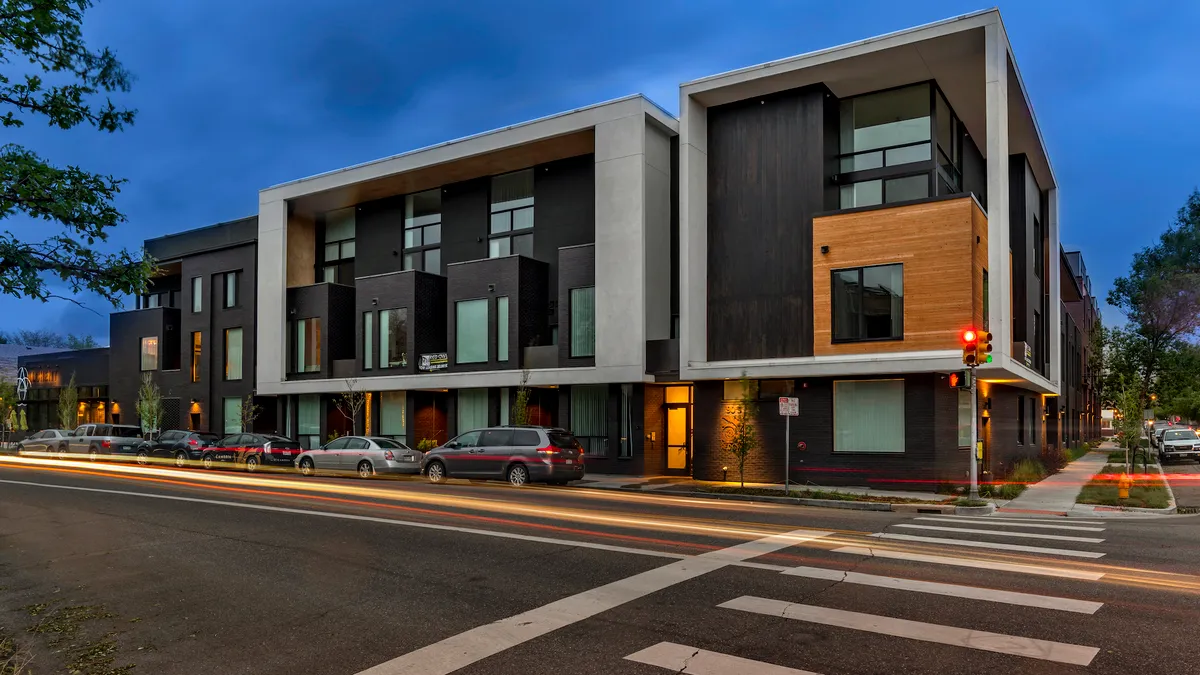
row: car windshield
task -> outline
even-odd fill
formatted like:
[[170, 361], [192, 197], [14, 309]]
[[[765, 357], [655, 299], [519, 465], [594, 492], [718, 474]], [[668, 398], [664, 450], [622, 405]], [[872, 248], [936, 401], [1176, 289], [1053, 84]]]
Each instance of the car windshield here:
[[370, 439], [380, 447], [388, 449], [406, 449], [404, 445], [392, 439], [384, 438], [378, 438], [374, 437]]
[[141, 432], [139, 428], [135, 427], [126, 427], [114, 426], [112, 429], [112, 436], [126, 438], [137, 438], [141, 436]]
[[1196, 432], [1190, 429], [1184, 429], [1182, 430], [1175, 430], [1167, 431], [1164, 435], [1164, 440], [1170, 441], [1175, 440], [1194, 440], [1198, 438]]

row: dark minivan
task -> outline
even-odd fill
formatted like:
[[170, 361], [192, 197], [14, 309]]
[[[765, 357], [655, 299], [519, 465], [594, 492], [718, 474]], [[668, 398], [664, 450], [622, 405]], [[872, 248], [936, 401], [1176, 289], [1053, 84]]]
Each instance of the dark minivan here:
[[562, 484], [583, 478], [585, 469], [583, 451], [578, 441], [570, 432], [560, 428], [533, 426], [502, 426], [473, 430], [459, 435], [442, 446], [429, 451], [423, 459], [422, 472], [431, 483], [441, 483], [448, 477], [462, 478], [503, 479], [516, 487], [531, 482]]
[[297, 442], [290, 439], [274, 435], [251, 433], [241, 433], [228, 435], [214, 445], [204, 449], [201, 456], [202, 466], [206, 469], [216, 468], [217, 463], [230, 463], [242, 467], [249, 472], [257, 471], [262, 467], [278, 466], [292, 469], [295, 458], [303, 451]]

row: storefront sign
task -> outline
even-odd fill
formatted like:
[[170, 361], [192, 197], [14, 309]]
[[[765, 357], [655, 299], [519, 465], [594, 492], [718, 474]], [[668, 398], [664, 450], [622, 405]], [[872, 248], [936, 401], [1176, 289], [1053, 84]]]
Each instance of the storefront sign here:
[[448, 368], [448, 354], [442, 353], [423, 354], [419, 356], [418, 371], [427, 372], [441, 370]]

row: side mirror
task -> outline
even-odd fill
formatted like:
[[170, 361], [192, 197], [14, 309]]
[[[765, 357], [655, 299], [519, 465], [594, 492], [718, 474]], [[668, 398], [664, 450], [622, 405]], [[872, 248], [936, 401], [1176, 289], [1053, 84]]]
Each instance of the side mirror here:
[[445, 447], [447, 448], [454, 449], [460, 448], [462, 446], [456, 441], [452, 441], [447, 443]]

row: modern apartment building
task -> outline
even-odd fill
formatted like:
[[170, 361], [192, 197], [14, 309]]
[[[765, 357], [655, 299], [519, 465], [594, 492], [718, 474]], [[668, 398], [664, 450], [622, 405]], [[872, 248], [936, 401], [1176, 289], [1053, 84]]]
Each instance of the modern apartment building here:
[[309, 447], [352, 428], [335, 403], [351, 387], [368, 395], [357, 428], [407, 441], [444, 440], [477, 426], [508, 423], [519, 386], [528, 386], [531, 422], [568, 427], [582, 440], [591, 472], [733, 477], [734, 460], [724, 449], [728, 407], [743, 394], [743, 376], [760, 404], [755, 423], [761, 443], [748, 462], [747, 480], [780, 481], [784, 475], [784, 422], [775, 408], [778, 396], [798, 396], [801, 413], [792, 425], [792, 479], [828, 485], [962, 481], [970, 462], [971, 394], [950, 387], [949, 374], [962, 369], [959, 335], [969, 326], [993, 333], [993, 361], [979, 368], [978, 415], [984, 475], [1001, 475], [1020, 457], [1039, 455], [1096, 410], [1087, 393], [1062, 393], [1075, 333], [1068, 289], [1087, 282], [1081, 269], [1052, 261], [1059, 249], [1057, 182], [998, 12], [991, 10], [681, 84], [679, 120], [642, 96], [631, 96], [267, 188], [255, 217], [147, 242], [164, 271], [140, 309], [114, 316], [112, 408], [129, 406], [142, 372], [153, 371], [177, 402], [181, 425], [232, 431], [239, 399], [253, 391], [266, 411], [255, 426], [293, 436]]
[[1101, 437], [1102, 419], [1099, 392], [1099, 376], [1094, 359], [1092, 339], [1100, 323], [1099, 306], [1081, 253], [1077, 251], [1068, 252], [1060, 250], [1061, 306], [1061, 394], [1047, 413], [1053, 439], [1064, 448]]

